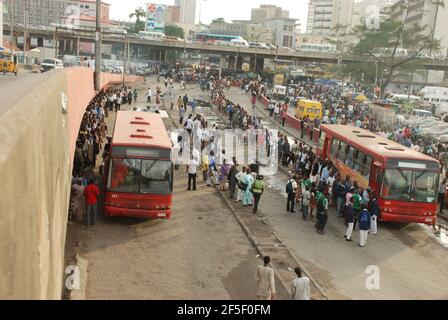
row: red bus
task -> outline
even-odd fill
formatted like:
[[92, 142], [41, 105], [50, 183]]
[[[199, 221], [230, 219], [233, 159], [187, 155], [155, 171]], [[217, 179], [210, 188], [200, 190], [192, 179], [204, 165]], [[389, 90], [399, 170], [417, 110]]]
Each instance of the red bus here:
[[317, 154], [332, 161], [338, 169], [343, 179], [346, 175], [350, 175], [352, 179], [358, 181], [358, 185], [363, 188], [369, 187], [376, 192], [381, 211], [380, 221], [435, 224], [438, 204], [439, 163], [435, 159], [405, 147], [397, 143], [360, 128], [346, 125], [321, 125], [320, 130], [315, 132], [315, 140], [317, 144]]
[[105, 164], [105, 184], [104, 215], [109, 216], [126, 216], [146, 218], [158, 218], [169, 219], [171, 214], [173, 183], [173, 169], [171, 159], [172, 144], [160, 115], [155, 113], [126, 111], [118, 111], [116, 119], [109, 156]]

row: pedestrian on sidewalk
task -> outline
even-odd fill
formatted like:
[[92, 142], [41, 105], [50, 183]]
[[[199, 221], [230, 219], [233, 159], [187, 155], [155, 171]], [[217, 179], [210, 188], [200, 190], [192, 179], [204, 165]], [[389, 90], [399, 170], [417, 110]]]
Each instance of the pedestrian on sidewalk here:
[[270, 101], [268, 108], [269, 108], [269, 116], [272, 117], [273, 117], [275, 106], [275, 101]]
[[148, 88], [146, 95], [147, 95], [147, 103], [151, 103], [152, 92], [151, 88]]
[[190, 159], [187, 166], [188, 180], [188, 186], [187, 190], [190, 191], [191, 189], [191, 183], [193, 183], [193, 191], [196, 191], [196, 185], [197, 169], [199, 165], [198, 158], [197, 160], [194, 156], [191, 160]]
[[311, 197], [310, 187], [309, 185], [305, 185], [305, 190], [302, 195], [302, 201], [303, 219], [306, 220], [307, 220], [310, 203]]
[[293, 279], [292, 283], [291, 294], [292, 299], [297, 300], [310, 300], [310, 280], [308, 277], [302, 276], [302, 271], [300, 267], [296, 267], [295, 272], [297, 276], [297, 278]]
[[354, 225], [353, 229], [356, 230], [357, 225], [359, 216], [362, 210], [362, 198], [360, 194], [361, 190], [360, 189], [356, 190], [356, 187], [352, 187], [353, 189], [353, 197], [354, 203], [353, 201], [354, 215]]
[[134, 102], [137, 103], [138, 93], [136, 89], [134, 89], [133, 94]]
[[237, 181], [237, 191], [236, 202], [242, 201], [243, 197], [244, 189], [243, 180], [246, 174], [246, 167], [243, 167], [241, 172], [240, 170], [235, 176], [235, 177]]
[[377, 220], [379, 216], [380, 212], [380, 210], [375, 191], [371, 191], [371, 198], [369, 202], [368, 209], [371, 215], [370, 227], [369, 234], [376, 235], [377, 233]]
[[257, 288], [257, 292], [256, 294], [259, 300], [273, 300], [276, 294], [275, 285], [274, 271], [270, 266], [270, 261], [271, 261], [269, 256], [263, 257], [264, 265], [258, 265], [256, 274]]
[[295, 175], [292, 179], [288, 180], [287, 184], [286, 184], [287, 204], [287, 212], [295, 213], [294, 207], [295, 205], [295, 198], [296, 192], [298, 185], [296, 180], [297, 178]]
[[265, 186], [265, 184], [263, 180], [264, 179], [263, 175], [257, 175], [257, 177], [253, 184], [252, 185], [252, 191], [254, 199], [254, 203], [253, 214], [256, 214], [258, 210], [258, 207], [261, 196], [263, 194]]
[[247, 167], [246, 172], [246, 173], [243, 178], [243, 183], [245, 187], [244, 189], [243, 198], [242, 203], [243, 201], [243, 206], [252, 206], [253, 204], [252, 200], [253, 196], [251, 192], [250, 191], [252, 185], [254, 181], [254, 179], [251, 173], [251, 169]]
[[236, 176], [238, 173], [238, 164], [237, 164], [235, 159], [234, 158], [234, 163], [231, 168], [229, 172], [229, 185], [230, 195], [230, 199], [235, 199], [236, 197], [237, 182]]
[[354, 200], [352, 196], [350, 196], [350, 198], [346, 204], [345, 207], [345, 214], [344, 212], [346, 223], [347, 221], [347, 228], [344, 236], [347, 242], [348, 241], [353, 241], [352, 239], [352, 235], [354, 223], [354, 217], [353, 200]]
[[368, 232], [370, 228], [371, 215], [369, 211], [367, 210], [367, 206], [364, 204], [362, 204], [362, 210], [359, 216], [359, 236], [360, 240], [359, 245], [360, 247], [364, 247], [366, 244], [367, 239], [368, 235]]
[[84, 190], [84, 194], [86, 198], [86, 225], [93, 225], [97, 217], [97, 201], [100, 194], [100, 191], [98, 187], [95, 183], [95, 178], [90, 178], [87, 186]]
[[218, 180], [219, 182], [220, 187], [220, 191], [226, 191], [226, 184], [227, 182], [230, 169], [229, 165], [226, 162], [226, 158], [225, 160], [224, 158], [223, 163], [220, 168], [220, 172]]
[[445, 196], [447, 185], [447, 180], [445, 177], [440, 183], [439, 188], [438, 197], [439, 207], [440, 205], [439, 212], [441, 214], [443, 214], [443, 210], [445, 206]]
[[73, 217], [75, 221], [82, 222], [83, 219], [85, 214], [85, 202], [84, 193], [85, 187], [84, 187], [82, 182], [82, 178], [77, 178], [76, 183], [72, 185], [72, 189], [73, 209]]
[[317, 197], [317, 221], [318, 219], [316, 226], [317, 232], [324, 235], [324, 231], [328, 217], [328, 191], [326, 187], [325, 186], [318, 192]]

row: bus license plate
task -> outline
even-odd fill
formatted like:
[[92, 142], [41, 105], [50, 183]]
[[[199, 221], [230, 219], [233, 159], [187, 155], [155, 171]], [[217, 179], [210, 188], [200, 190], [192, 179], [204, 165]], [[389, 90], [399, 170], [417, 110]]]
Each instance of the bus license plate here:
[[433, 219], [431, 218], [425, 218], [425, 222], [432, 222]]
[[159, 215], [156, 216], [161, 217], [166, 217], [166, 213], [161, 213], [163, 212], [157, 214]]

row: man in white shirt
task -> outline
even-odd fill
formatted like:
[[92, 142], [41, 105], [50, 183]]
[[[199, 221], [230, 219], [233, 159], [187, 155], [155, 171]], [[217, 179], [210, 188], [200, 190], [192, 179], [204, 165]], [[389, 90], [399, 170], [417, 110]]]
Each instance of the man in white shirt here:
[[191, 135], [191, 134], [193, 127], [193, 123], [194, 125], [192, 118], [191, 120], [192, 115], [190, 114], [187, 120], [185, 125], [185, 129], [187, 130], [190, 135]]
[[151, 88], [148, 88], [147, 95], [146, 93], [147, 97], [147, 103], [151, 103], [152, 92]]
[[257, 286], [257, 296], [259, 300], [274, 300], [276, 292], [275, 287], [274, 270], [269, 266], [270, 262], [270, 257], [268, 256], [263, 257], [264, 265], [258, 265], [256, 274]]
[[197, 169], [199, 165], [199, 163], [196, 157], [193, 157], [188, 163], [187, 169], [188, 175], [188, 191], [191, 190], [191, 182], [193, 182], [193, 191], [196, 191], [196, 181]]
[[291, 295], [294, 300], [310, 300], [310, 282], [309, 278], [302, 276], [302, 272], [300, 268], [296, 266], [295, 270], [297, 277], [292, 282], [292, 284]]

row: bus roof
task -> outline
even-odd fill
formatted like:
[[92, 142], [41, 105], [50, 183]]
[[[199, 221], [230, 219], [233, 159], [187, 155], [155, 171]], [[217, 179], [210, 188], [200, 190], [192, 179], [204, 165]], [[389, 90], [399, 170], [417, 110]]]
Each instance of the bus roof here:
[[169, 137], [162, 119], [159, 114], [147, 112], [123, 111], [119, 111], [116, 118], [113, 136], [112, 145], [121, 145], [145, 147], [150, 147], [167, 149], [171, 149], [172, 143]]
[[413, 160], [418, 160], [434, 162], [439, 162], [433, 158], [416, 151], [364, 129], [348, 125], [332, 125], [327, 124], [321, 125], [321, 129], [325, 132], [331, 132], [332, 135], [354, 146], [365, 153], [383, 158], [384, 162], [388, 158], [397, 158]]

